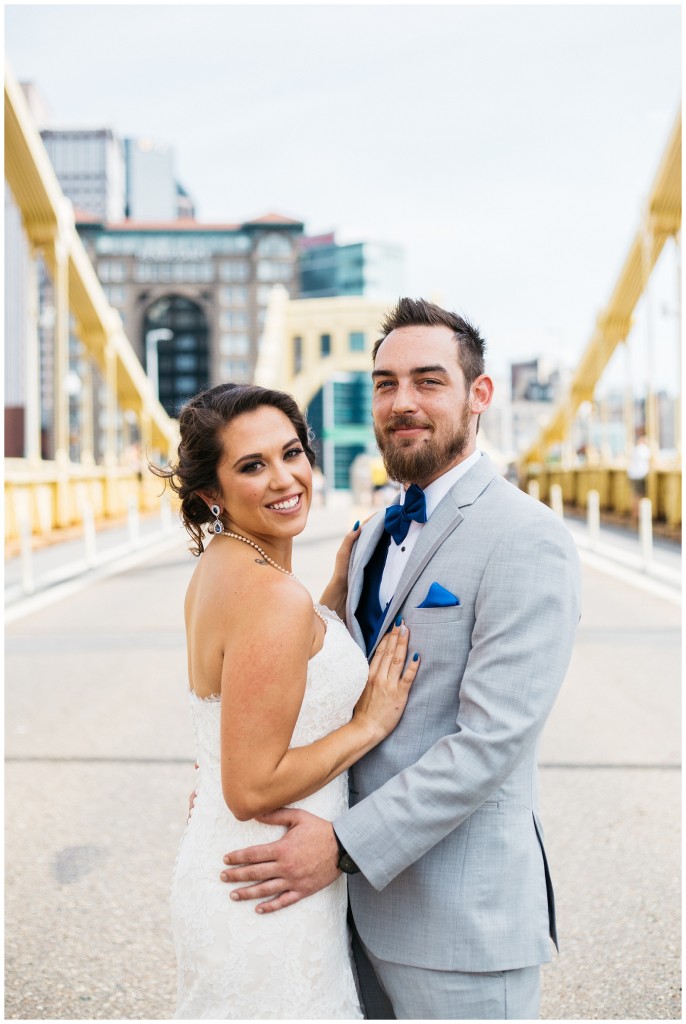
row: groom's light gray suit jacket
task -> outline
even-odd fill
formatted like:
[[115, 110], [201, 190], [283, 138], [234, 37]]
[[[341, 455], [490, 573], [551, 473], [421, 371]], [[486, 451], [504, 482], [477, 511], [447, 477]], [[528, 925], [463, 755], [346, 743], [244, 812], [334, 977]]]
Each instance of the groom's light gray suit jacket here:
[[[364, 942], [378, 957], [395, 962], [436, 969], [476, 972], [512, 969], [551, 960], [550, 936], [556, 940], [553, 896], [538, 815], [537, 750], [540, 734], [567, 670], [580, 613], [580, 572], [575, 546], [564, 524], [549, 510], [503, 479], [485, 454], [442, 499], [421, 532], [390, 605], [380, 636], [400, 612], [410, 629], [410, 651], [420, 651], [421, 663], [403, 718], [393, 734], [350, 769], [351, 809], [335, 821], [336, 832], [362, 871], [348, 880], [354, 920]], [[349, 630], [364, 650], [364, 641], [354, 613], [360, 599], [364, 570], [383, 532], [382, 512], [364, 527], [351, 559], [347, 616]], [[458, 607], [419, 608], [434, 581], [459, 598]]]

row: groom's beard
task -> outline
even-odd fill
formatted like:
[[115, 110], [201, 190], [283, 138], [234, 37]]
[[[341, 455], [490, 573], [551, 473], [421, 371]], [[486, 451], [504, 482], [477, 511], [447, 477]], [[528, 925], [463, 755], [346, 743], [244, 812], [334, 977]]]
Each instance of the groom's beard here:
[[405, 484], [420, 481], [439, 475], [469, 448], [470, 440], [470, 427], [471, 415], [469, 407], [466, 402], [461, 419], [454, 431], [447, 439], [437, 440], [433, 434], [418, 445], [415, 439], [396, 439], [393, 430], [402, 427], [427, 426], [423, 422], [415, 420], [410, 416], [398, 416], [389, 421], [382, 430], [375, 424], [374, 429], [377, 442], [388, 475], [391, 480]]

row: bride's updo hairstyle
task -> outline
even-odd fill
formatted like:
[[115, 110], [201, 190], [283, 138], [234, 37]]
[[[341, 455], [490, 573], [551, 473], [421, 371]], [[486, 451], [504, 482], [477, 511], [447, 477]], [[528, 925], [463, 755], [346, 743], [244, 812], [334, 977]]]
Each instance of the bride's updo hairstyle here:
[[278, 409], [290, 420], [311, 466], [317, 461], [311, 445], [312, 435], [305, 419], [292, 396], [286, 393], [253, 385], [226, 383], [203, 391], [192, 398], [182, 407], [179, 417], [180, 440], [176, 465], [160, 468], [149, 463], [149, 469], [154, 475], [163, 479], [179, 497], [181, 502], [180, 516], [192, 539], [191, 552], [198, 557], [203, 551], [204, 529], [214, 518], [207, 505], [197, 492], [216, 493], [219, 489], [217, 467], [223, 455], [223, 449], [220, 434], [223, 428], [238, 416], [266, 406]]

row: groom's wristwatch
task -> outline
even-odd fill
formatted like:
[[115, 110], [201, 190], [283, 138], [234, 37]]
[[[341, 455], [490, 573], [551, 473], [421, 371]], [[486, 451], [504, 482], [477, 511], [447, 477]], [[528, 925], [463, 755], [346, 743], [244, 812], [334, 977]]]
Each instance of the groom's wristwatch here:
[[360, 869], [349, 854], [348, 854], [334, 829], [334, 835], [338, 848], [339, 855], [337, 865], [340, 870], [347, 874], [351, 874], [358, 873]]

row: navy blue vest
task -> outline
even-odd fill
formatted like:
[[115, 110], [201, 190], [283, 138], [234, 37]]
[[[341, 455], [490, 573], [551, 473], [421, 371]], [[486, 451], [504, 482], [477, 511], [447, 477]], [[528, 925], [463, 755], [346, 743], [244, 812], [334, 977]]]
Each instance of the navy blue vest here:
[[355, 615], [362, 630], [368, 656], [374, 645], [388, 606], [381, 608], [379, 596], [379, 590], [391, 538], [389, 534], [384, 531], [370, 560], [364, 570], [364, 576], [361, 597]]

